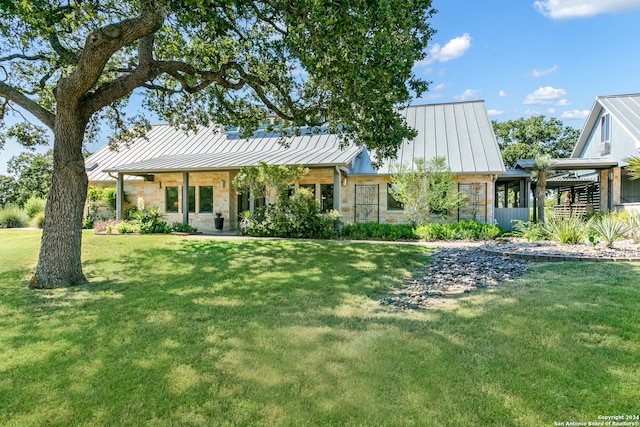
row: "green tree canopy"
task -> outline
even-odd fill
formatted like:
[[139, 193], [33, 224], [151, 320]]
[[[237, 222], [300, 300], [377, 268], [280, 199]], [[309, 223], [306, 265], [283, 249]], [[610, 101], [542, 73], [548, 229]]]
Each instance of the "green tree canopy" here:
[[[30, 286], [37, 288], [67, 286], [86, 282], [80, 265], [81, 244], [80, 233], [87, 186], [82, 150], [85, 139], [97, 136], [100, 120], [107, 120], [116, 133], [115, 143], [129, 141], [147, 130], [145, 115], [126, 116], [124, 108], [134, 93], [143, 99], [141, 111], [152, 111], [161, 119], [187, 130], [211, 121], [241, 127], [248, 136], [266, 117], [273, 117], [284, 133], [295, 133], [303, 125], [312, 129], [325, 123], [346, 142], [354, 142], [377, 151], [381, 157], [392, 156], [403, 139], [416, 136], [396, 110], [427, 90], [427, 83], [417, 78], [412, 71], [415, 62], [424, 58], [427, 44], [433, 32], [428, 21], [434, 12], [430, 0], [401, 0], [320, 2], [309, 0], [232, 0], [223, 2], [208, 0], [20, 0], [0, 2], [0, 129], [4, 129], [6, 113], [27, 111], [54, 134], [54, 167], [38, 264]], [[22, 132], [38, 136], [38, 128], [28, 127]]]
[[581, 131], [569, 126], [564, 126], [561, 120], [553, 117], [547, 118], [541, 115], [528, 118], [521, 118], [500, 123], [494, 120], [492, 124], [503, 158], [506, 168], [514, 168], [517, 160], [526, 159], [534, 159], [540, 155], [547, 155], [553, 158], [566, 158], [570, 156]]
[[39, 154], [26, 152], [11, 158], [8, 163], [7, 170], [15, 180], [16, 184], [16, 203], [22, 205], [31, 197], [46, 199], [49, 191], [51, 177], [53, 166], [53, 154], [51, 150], [45, 154]]

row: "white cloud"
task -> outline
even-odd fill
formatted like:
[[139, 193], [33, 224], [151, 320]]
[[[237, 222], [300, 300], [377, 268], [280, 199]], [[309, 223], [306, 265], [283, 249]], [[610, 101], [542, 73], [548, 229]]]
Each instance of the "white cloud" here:
[[440, 83], [442, 84], [439, 84], [432, 89], [434, 90], [442, 90], [446, 88], [448, 86], [444, 83]]
[[572, 102], [566, 99], [562, 99], [555, 104], [558, 106], [568, 106], [572, 104]]
[[538, 0], [534, 2], [534, 7], [541, 13], [553, 19], [566, 19], [590, 17], [598, 14], [622, 12], [636, 9], [640, 9], [640, 0]]
[[503, 97], [504, 97], [508, 96], [506, 92], [507, 91], [501, 90], [500, 90], [498, 94], [498, 96]]
[[555, 65], [549, 69], [541, 70], [534, 69], [531, 73], [532, 76], [537, 78], [549, 75], [557, 71], [558, 67], [559, 66]]
[[563, 119], [578, 119], [583, 120], [587, 118], [589, 114], [589, 110], [571, 110], [565, 112], [561, 114], [560, 118]]
[[418, 62], [424, 66], [434, 62], [444, 62], [461, 57], [471, 46], [471, 36], [467, 33], [462, 34], [464, 35], [452, 39], [443, 46], [436, 44], [431, 48], [425, 60]]
[[493, 109], [489, 109], [488, 111], [488, 115], [491, 117], [499, 116], [505, 113], [503, 112], [505, 111]]
[[480, 92], [479, 90], [471, 89], [467, 89], [460, 95], [454, 96], [455, 101], [467, 101], [472, 99], [477, 98]]
[[559, 98], [563, 97], [566, 93], [564, 89], [556, 89], [550, 86], [545, 87], [541, 87], [531, 94], [527, 95], [523, 103], [527, 105], [547, 105], [556, 103]]

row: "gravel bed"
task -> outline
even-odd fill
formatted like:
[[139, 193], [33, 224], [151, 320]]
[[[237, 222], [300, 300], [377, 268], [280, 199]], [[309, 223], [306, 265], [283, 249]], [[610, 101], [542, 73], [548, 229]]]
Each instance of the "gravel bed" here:
[[513, 280], [523, 275], [527, 270], [528, 261], [510, 258], [485, 252], [475, 247], [439, 248], [432, 257], [432, 262], [421, 272], [405, 282], [405, 286], [382, 298], [379, 304], [407, 309], [425, 308], [430, 305], [436, 300], [450, 296], [468, 293], [474, 290], [494, 287], [505, 281]]
[[511, 281], [525, 274], [528, 268], [528, 261], [516, 257], [523, 254], [545, 257], [554, 257], [581, 258], [594, 260], [605, 259], [623, 260], [640, 259], [640, 245], [629, 240], [615, 242], [612, 248], [608, 248], [602, 243], [595, 245], [580, 244], [576, 245], [565, 245], [550, 241], [528, 242], [514, 238], [485, 243], [482, 247], [496, 252], [512, 254], [512, 257], [484, 251], [475, 245], [461, 242], [437, 249], [432, 258], [432, 262], [410, 279], [406, 280], [404, 286], [383, 297], [379, 304], [407, 309], [425, 308], [445, 298], [467, 293], [474, 290], [495, 287], [506, 281]]

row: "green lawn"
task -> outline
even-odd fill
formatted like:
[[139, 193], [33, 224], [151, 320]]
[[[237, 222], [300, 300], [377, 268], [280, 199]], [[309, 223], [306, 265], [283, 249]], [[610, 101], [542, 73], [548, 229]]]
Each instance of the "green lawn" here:
[[401, 285], [401, 277], [428, 260], [429, 250], [414, 246], [298, 241], [259, 241], [221, 242], [166, 236], [84, 236], [83, 257], [89, 285], [65, 290], [33, 291], [25, 287], [37, 259], [39, 231], [1, 230], [0, 235], [0, 425], [16, 426], [45, 425], [139, 425], [162, 426], [263, 425], [392, 426], [415, 425], [552, 425], [556, 422], [597, 420], [598, 415], [640, 414], [640, 263], [576, 263], [537, 265], [522, 279], [495, 290], [460, 297], [455, 308], [428, 312], [391, 311], [378, 305], [376, 299], [387, 287]]

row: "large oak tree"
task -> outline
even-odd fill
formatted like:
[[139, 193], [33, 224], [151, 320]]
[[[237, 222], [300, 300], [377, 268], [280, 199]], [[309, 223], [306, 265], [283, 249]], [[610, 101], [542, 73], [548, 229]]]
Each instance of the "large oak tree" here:
[[[100, 123], [109, 122], [119, 144], [145, 132], [145, 117], [125, 117], [124, 108], [132, 95], [143, 100], [143, 110], [153, 111], [161, 120], [192, 130], [210, 121], [242, 127], [248, 136], [266, 116], [275, 116], [286, 133], [303, 126], [314, 127], [325, 124], [341, 134], [344, 142], [356, 142], [383, 155], [393, 155], [401, 140], [416, 135], [395, 110], [426, 90], [427, 84], [416, 77], [412, 70], [415, 61], [422, 59], [432, 32], [428, 22], [434, 12], [430, 0], [343, 0], [339, 1], [293, 0], [17, 0], [0, 3], [0, 128], [15, 133], [21, 130], [4, 126], [6, 114], [27, 112], [54, 134], [54, 167], [38, 263], [30, 286], [37, 288], [63, 287], [86, 282], [81, 265], [81, 220], [88, 185], [82, 153], [84, 141], [96, 135]], [[26, 140], [33, 127], [25, 126], [22, 130]]]

